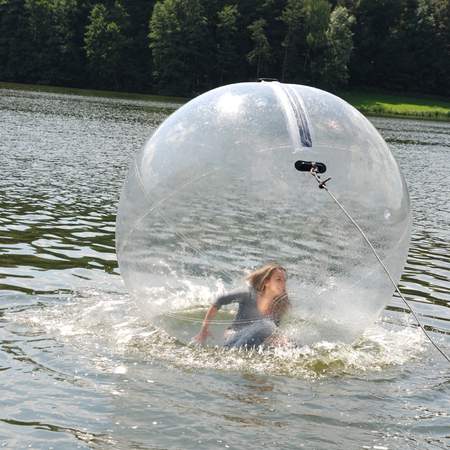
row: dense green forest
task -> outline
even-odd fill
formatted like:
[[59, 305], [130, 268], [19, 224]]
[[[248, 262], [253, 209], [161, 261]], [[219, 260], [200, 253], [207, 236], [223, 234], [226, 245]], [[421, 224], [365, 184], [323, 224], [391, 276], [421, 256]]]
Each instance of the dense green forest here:
[[8, 81], [189, 96], [222, 84], [255, 79], [261, 77], [273, 77], [282, 81], [313, 85], [332, 90], [344, 87], [370, 87], [402, 92], [430, 93], [450, 97], [450, 0], [0, 0], [0, 81]]

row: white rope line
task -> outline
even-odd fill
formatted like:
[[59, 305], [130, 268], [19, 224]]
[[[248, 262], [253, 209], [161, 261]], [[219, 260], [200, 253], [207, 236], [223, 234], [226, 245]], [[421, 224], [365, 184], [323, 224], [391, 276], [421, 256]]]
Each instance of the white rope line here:
[[332, 178], [322, 181], [314, 166], [313, 167], [310, 173], [312, 174], [318, 183], [319, 189], [324, 189], [343, 212], [360, 233], [370, 248], [386, 274], [394, 287], [395, 290], [410, 311], [425, 335], [433, 345], [450, 364], [450, 359], [431, 338], [414, 311], [400, 291], [387, 268], [381, 259], [370, 241], [356, 221], [351, 216], [344, 207], [329, 190], [325, 184]]

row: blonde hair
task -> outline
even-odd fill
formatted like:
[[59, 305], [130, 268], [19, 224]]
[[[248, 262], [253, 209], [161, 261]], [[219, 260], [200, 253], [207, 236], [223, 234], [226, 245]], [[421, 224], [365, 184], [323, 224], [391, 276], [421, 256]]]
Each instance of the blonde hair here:
[[[269, 280], [272, 275], [277, 269], [287, 274], [286, 268], [275, 262], [271, 262], [257, 269], [246, 276], [246, 280], [257, 293], [262, 293], [264, 289], [266, 281]], [[271, 314], [276, 323], [280, 321], [282, 316], [286, 313], [290, 306], [290, 302], [287, 294], [285, 293], [273, 299]]]
[[265, 283], [272, 275], [275, 270], [282, 270], [286, 275], [286, 269], [277, 263], [273, 262], [274, 263], [269, 263], [257, 269], [246, 276], [246, 280], [250, 285], [252, 287], [258, 292], [262, 292], [264, 289]]

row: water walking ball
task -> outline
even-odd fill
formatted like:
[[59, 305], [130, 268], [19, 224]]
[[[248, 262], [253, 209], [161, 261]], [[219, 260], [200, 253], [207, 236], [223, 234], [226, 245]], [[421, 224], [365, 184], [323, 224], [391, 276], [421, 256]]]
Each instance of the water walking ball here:
[[[399, 280], [406, 258], [410, 236], [410, 212], [407, 188], [398, 166], [385, 141], [366, 118], [342, 99], [319, 89], [273, 81], [232, 84], [209, 91], [183, 105], [161, 124], [132, 162], [120, 199], [117, 221], [117, 251], [120, 270], [126, 285], [144, 314], [168, 328], [182, 340], [189, 340], [197, 330], [207, 307], [219, 293], [242, 285], [246, 273], [268, 262], [277, 261], [287, 269], [289, 298], [292, 304], [287, 327], [293, 339], [307, 343], [319, 340], [352, 340], [376, 320], [391, 298], [394, 288], [364, 239], [309, 171], [298, 171], [315, 161], [328, 181], [326, 186], [364, 231], [394, 279]], [[231, 313], [222, 318], [225, 322], [232, 317]]]

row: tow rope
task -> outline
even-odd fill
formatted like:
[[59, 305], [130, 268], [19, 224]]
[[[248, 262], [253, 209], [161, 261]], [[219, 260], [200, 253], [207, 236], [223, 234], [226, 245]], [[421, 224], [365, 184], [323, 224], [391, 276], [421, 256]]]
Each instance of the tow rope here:
[[319, 189], [325, 190], [359, 232], [372, 251], [381, 266], [388, 277], [398, 295], [403, 301], [415, 319], [417, 323], [425, 335], [432, 344], [446, 360], [450, 363], [450, 359], [432, 339], [420, 321], [413, 309], [404, 297], [392, 277], [389, 271], [379, 256], [374, 247], [362, 229], [328, 188], [327, 184], [332, 178], [328, 178], [322, 181], [320, 174], [325, 172], [326, 167], [323, 163], [304, 161], [297, 161], [295, 164], [296, 169], [302, 171], [307, 171], [304, 169], [309, 169], [309, 173], [314, 177], [318, 184]]

